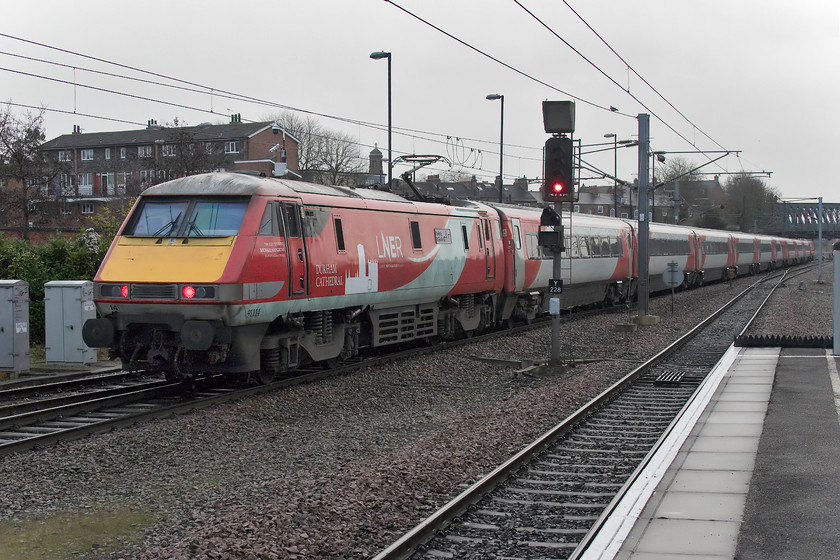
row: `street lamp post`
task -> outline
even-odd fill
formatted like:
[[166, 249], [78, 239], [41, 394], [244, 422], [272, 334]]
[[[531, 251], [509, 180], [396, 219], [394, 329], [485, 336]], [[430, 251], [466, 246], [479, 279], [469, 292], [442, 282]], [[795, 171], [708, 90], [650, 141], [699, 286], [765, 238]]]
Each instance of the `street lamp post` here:
[[655, 176], [655, 162], [658, 160], [661, 164], [666, 161], [665, 152], [651, 152], [651, 162], [652, 160], [651, 171], [652, 175], [651, 182], [651, 198], [652, 204], [650, 221], [655, 221], [655, 197], [656, 195], [655, 190], [657, 186]]
[[617, 202], [617, 187], [618, 183], [617, 176], [617, 135], [614, 133], [608, 133], [604, 134], [604, 138], [612, 138], [614, 141], [614, 217], [618, 217]]
[[392, 97], [391, 90], [391, 52], [379, 51], [370, 54], [370, 58], [376, 60], [387, 58], [388, 64], [387, 76], [388, 88], [388, 174], [388, 188], [391, 188], [392, 178], [392, 120], [391, 101]]
[[501, 100], [501, 120], [500, 143], [500, 162], [499, 185], [499, 203], [503, 202], [503, 144], [504, 122], [504, 95], [496, 94], [490, 94], [486, 96], [487, 100]]

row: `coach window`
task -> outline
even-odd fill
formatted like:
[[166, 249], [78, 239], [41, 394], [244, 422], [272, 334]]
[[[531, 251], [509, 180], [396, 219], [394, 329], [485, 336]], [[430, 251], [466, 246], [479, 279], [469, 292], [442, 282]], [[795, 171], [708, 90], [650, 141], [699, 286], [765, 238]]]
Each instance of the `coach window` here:
[[300, 215], [299, 212], [294, 204], [284, 203], [283, 208], [288, 237], [301, 237]]
[[590, 256], [595, 257], [601, 256], [600, 241], [598, 237], [594, 236], [589, 239]]
[[522, 245], [521, 238], [521, 234], [520, 229], [518, 225], [514, 225], [514, 233], [515, 233], [514, 237], [516, 249], [521, 249]]
[[610, 238], [611, 244], [612, 245], [611, 250], [611, 255], [614, 257], [618, 257], [623, 256], [623, 249], [619, 237], [615, 236]]
[[461, 226], [462, 234], [463, 238], [464, 250], [468, 252], [469, 250], [469, 242], [468, 237], [467, 226], [463, 224]]
[[414, 221], [410, 221], [410, 227], [413, 249], [417, 250], [422, 248], [420, 232], [419, 226], [419, 222]]
[[584, 236], [578, 237], [579, 247], [579, 256], [582, 258], [589, 258], [590, 256], [589, 248], [588, 243], [588, 238]]
[[340, 253], [345, 251], [345, 244], [344, 240], [342, 222], [340, 217], [335, 217], [334, 220], [337, 249]]

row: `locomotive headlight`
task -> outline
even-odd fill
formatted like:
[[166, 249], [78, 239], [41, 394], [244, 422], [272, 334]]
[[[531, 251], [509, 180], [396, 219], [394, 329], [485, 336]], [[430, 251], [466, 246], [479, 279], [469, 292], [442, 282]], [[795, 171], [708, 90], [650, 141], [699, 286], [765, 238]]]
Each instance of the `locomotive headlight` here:
[[128, 298], [129, 294], [129, 286], [127, 285], [106, 284], [100, 286], [100, 293], [101, 297], [108, 298]]
[[182, 299], [215, 299], [216, 295], [216, 286], [203, 286], [183, 285], [181, 288], [181, 293]]

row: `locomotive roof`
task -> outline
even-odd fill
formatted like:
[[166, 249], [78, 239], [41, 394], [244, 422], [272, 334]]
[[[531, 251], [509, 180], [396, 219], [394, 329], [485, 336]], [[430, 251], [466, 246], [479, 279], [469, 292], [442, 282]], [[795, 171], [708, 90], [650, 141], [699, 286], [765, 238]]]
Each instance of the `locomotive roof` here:
[[161, 195], [253, 195], [276, 196], [295, 196], [301, 194], [312, 194], [371, 200], [378, 200], [407, 203], [412, 202], [391, 192], [373, 189], [330, 186], [237, 173], [219, 172], [194, 175], [176, 179], [153, 186], [144, 191], [142, 196]]

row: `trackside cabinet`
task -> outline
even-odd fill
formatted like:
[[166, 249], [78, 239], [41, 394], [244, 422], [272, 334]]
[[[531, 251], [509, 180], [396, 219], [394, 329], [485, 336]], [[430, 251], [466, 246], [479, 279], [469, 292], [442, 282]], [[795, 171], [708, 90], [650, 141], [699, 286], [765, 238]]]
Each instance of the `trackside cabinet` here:
[[45, 312], [46, 362], [60, 362], [89, 364], [96, 360], [96, 350], [85, 345], [82, 338], [82, 328], [85, 321], [97, 317], [93, 299], [93, 283], [89, 281], [52, 281], [45, 284]]
[[13, 378], [17, 377], [17, 372], [30, 370], [29, 321], [29, 289], [27, 281], [17, 280], [0, 280], [0, 372], [11, 372], [10, 376], [0, 373], [0, 379], [7, 377]]

